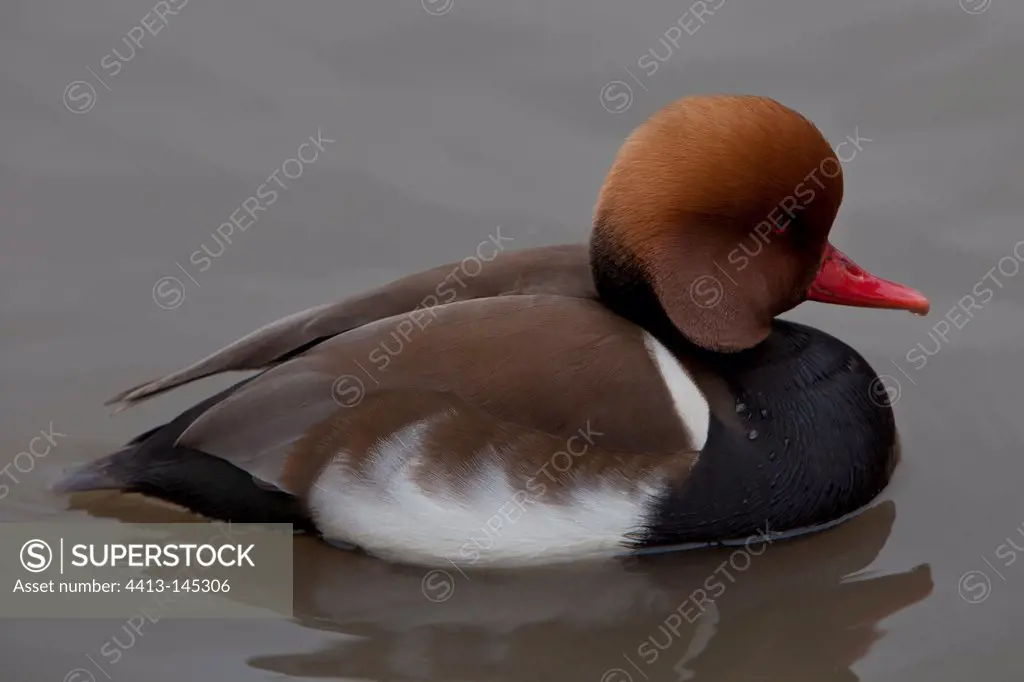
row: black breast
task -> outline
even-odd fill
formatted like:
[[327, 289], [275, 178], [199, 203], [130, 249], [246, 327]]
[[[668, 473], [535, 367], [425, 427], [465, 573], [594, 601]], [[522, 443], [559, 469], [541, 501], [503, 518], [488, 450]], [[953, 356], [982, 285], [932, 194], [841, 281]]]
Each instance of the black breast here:
[[[771, 336], [752, 350], [726, 355], [705, 353], [701, 356], [728, 385], [736, 399], [736, 415], [712, 414], [709, 436], [699, 460], [683, 485], [663, 498], [638, 546], [647, 546], [742, 539], [767, 528], [771, 532], [789, 531], [829, 523], [866, 505], [886, 487], [896, 462], [896, 432], [892, 411], [879, 387], [876, 373], [856, 351], [833, 337], [807, 326], [775, 321]], [[692, 353], [692, 346], [679, 352]]]

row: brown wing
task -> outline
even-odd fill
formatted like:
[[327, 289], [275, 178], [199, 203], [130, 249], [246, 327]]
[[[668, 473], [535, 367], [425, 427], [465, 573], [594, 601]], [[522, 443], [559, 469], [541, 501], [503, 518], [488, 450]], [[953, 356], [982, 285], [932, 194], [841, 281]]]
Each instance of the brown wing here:
[[551, 456], [552, 448], [582, 431], [597, 432], [594, 467], [639, 467], [648, 455], [690, 452], [690, 440], [657, 365], [653, 361], [642, 330], [593, 301], [553, 296], [517, 296], [457, 303], [382, 320], [339, 335], [256, 378], [194, 421], [177, 443], [222, 457], [261, 479], [293, 492], [296, 483], [285, 481], [287, 470], [304, 469], [303, 458], [318, 460], [333, 448], [364, 450], [413, 423], [446, 416], [430, 435], [447, 470], [457, 470], [479, 453], [485, 443], [513, 461]]
[[160, 378], [142, 383], [113, 397], [107, 404], [120, 404], [122, 409], [176, 387], [220, 372], [261, 369], [275, 365], [311, 344], [372, 322], [411, 311], [457, 301], [512, 295], [547, 294], [594, 299], [586, 245], [563, 245], [509, 252], [500, 251], [489, 261], [474, 258], [472, 263], [453, 263], [409, 276], [375, 290], [337, 303], [318, 306], [281, 319], [255, 331], [191, 365]]

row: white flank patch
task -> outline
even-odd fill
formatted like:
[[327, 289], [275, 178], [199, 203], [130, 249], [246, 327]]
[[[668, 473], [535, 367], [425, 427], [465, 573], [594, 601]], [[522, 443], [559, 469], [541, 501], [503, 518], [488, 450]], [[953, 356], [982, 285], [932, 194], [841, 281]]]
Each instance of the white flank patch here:
[[402, 562], [433, 566], [519, 566], [548, 564], [624, 554], [625, 534], [642, 529], [657, 495], [664, 489], [654, 481], [636, 482], [635, 487], [576, 487], [561, 504], [548, 504], [537, 499], [552, 482], [542, 473], [518, 490], [510, 487], [496, 451], [490, 453], [496, 461], [465, 482], [466, 491], [424, 491], [415, 481], [417, 468], [432, 465], [424, 460], [420, 442], [427, 424], [418, 424], [395, 433], [376, 449], [367, 476], [355, 476], [340, 460], [325, 467], [308, 496], [309, 507], [319, 530], [328, 538], [350, 542], [377, 556]]
[[645, 344], [662, 377], [669, 392], [676, 410], [684, 426], [690, 435], [695, 450], [702, 450], [708, 438], [710, 418], [709, 405], [699, 388], [683, 367], [667, 348], [651, 335], [645, 332]]

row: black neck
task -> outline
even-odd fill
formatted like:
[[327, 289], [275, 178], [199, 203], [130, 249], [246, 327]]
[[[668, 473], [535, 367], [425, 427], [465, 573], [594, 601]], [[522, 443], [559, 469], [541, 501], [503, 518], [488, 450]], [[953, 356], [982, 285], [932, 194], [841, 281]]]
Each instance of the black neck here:
[[706, 352], [688, 340], [671, 321], [650, 283], [650, 279], [637, 260], [612, 238], [610, 230], [604, 229], [599, 225], [594, 231], [590, 244], [590, 259], [592, 276], [598, 296], [605, 305], [618, 315], [629, 320], [648, 331], [669, 348], [687, 346], [695, 352]]

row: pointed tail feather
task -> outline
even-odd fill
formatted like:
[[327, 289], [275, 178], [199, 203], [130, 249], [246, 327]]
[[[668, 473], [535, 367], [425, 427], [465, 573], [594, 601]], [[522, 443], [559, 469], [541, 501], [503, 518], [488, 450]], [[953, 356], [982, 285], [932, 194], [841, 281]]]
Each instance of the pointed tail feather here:
[[179, 505], [208, 518], [245, 523], [292, 523], [296, 530], [312, 532], [314, 528], [301, 502], [293, 496], [271, 487], [225, 461], [202, 452], [185, 448], [174, 448], [162, 451], [143, 445], [131, 446], [71, 471], [54, 486], [56, 491], [66, 493], [109, 489], [140, 493]]
[[305, 509], [298, 499], [260, 480], [223, 459], [195, 449], [174, 445], [179, 437], [197, 417], [250, 381], [246, 379], [190, 408], [173, 420], [136, 437], [120, 450], [68, 472], [55, 486], [56, 491], [65, 493], [96, 490], [117, 490], [140, 493], [176, 504], [213, 519], [257, 523], [292, 523], [298, 531], [316, 532]]
[[101, 459], [75, 468], [64, 475], [53, 487], [54, 492], [65, 493], [88, 491], [118, 489], [123, 486], [115, 477], [109, 474], [107, 470], [118, 455], [125, 451], [120, 451]]

